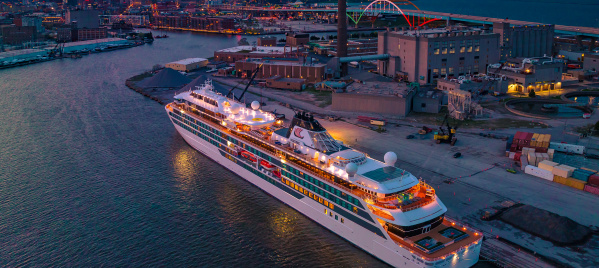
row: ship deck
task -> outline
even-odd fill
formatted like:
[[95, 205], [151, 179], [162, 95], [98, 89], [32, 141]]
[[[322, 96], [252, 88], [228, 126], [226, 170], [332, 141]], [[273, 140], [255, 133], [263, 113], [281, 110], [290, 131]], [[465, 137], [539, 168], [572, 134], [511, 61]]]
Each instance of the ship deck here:
[[408, 249], [427, 259], [432, 260], [441, 258], [443, 259], [447, 256], [458, 251], [463, 248], [475, 243], [482, 238], [481, 234], [468, 228], [456, 224], [446, 219], [444, 219], [442, 224], [433, 229], [429, 232], [406, 238], [402, 238], [388, 231], [389, 236], [399, 245]]

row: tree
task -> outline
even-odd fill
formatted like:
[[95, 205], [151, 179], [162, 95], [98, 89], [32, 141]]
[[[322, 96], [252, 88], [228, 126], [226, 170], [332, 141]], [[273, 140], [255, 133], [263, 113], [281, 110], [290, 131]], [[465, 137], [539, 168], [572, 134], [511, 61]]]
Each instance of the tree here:
[[528, 95], [529, 95], [530, 98], [534, 98], [536, 95], [535, 91], [533, 90], [531, 90]]

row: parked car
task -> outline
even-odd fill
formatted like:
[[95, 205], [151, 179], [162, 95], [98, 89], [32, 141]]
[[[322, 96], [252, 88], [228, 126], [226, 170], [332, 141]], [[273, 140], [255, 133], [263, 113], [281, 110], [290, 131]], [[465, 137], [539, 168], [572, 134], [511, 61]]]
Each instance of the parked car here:
[[453, 157], [453, 158], [457, 158], [461, 157], [462, 154], [459, 152], [458, 152], [454, 154]]
[[410, 135], [406, 136], [406, 139], [413, 139], [416, 137], [413, 135]]

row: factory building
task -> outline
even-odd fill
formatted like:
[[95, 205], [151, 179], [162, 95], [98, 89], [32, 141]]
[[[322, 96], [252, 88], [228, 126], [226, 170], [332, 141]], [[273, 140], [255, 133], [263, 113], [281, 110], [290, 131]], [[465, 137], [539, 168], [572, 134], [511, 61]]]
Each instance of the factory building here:
[[599, 54], [585, 54], [583, 58], [583, 66], [582, 66], [584, 70], [597, 71], [599, 71]]
[[237, 61], [235, 64], [235, 69], [237, 77], [249, 77], [261, 63], [262, 67], [256, 76], [259, 79], [266, 79], [275, 76], [279, 76], [282, 78], [294, 78], [305, 79], [306, 82], [311, 83], [315, 83], [323, 81], [325, 78], [325, 64], [313, 64], [302, 63], [298, 61], [278, 61], [254, 59], [247, 59], [249, 60]]
[[338, 111], [343, 111], [365, 113], [372, 113], [390, 115], [402, 117], [407, 116], [412, 109], [412, 102], [413, 98], [416, 93], [416, 88], [407, 85], [403, 83], [387, 82], [366, 82], [364, 83], [353, 83], [349, 85], [343, 93], [338, 93], [334, 92], [332, 96], [332, 109]]
[[553, 47], [554, 32], [555, 28], [554, 25], [544, 25], [540, 24], [536, 25], [510, 25], [509, 23], [501, 22], [495, 22], [493, 25], [493, 32], [500, 35], [501, 60], [504, 60], [508, 58], [529, 57], [542, 57], [548, 55], [552, 55]]
[[533, 90], [537, 92], [561, 89], [562, 83], [562, 75], [564, 71], [564, 64], [562, 60], [548, 57], [542, 57], [538, 58], [527, 58], [509, 59], [500, 71], [496, 70], [501, 67], [501, 64], [494, 64], [489, 67], [488, 74], [492, 74], [495, 76], [504, 77], [513, 80], [513, 84], [509, 84], [509, 92], [517, 92], [528, 93]]
[[208, 60], [204, 58], [189, 58], [181, 60], [175, 62], [167, 63], [165, 66], [166, 68], [170, 68], [174, 70], [186, 72], [192, 71], [207, 66], [208, 62]]
[[499, 61], [499, 34], [487, 32], [483, 30], [461, 26], [448, 26], [447, 28], [423, 29], [413, 29], [407, 30], [379, 32], [378, 41], [378, 54], [390, 54], [389, 60], [378, 60], [377, 70], [381, 74], [405, 81], [416, 82], [420, 84], [435, 84], [437, 79], [451, 76], [484, 73], [488, 65]]
[[297, 59], [300, 54], [298, 54], [297, 48], [289, 47], [282, 47], [260, 46], [239, 46], [235, 47], [218, 50], [214, 52], [214, 61], [224, 61], [228, 63], [233, 63], [237, 61], [249, 59], [260, 58], [293, 58]]
[[286, 45], [289, 46], [294, 47], [308, 45], [309, 41], [310, 42], [309, 38], [309, 34], [301, 33], [286, 33]]
[[264, 37], [259, 37], [257, 41], [257, 46], [276, 46], [277, 44], [277, 38], [273, 36], [262, 36]]

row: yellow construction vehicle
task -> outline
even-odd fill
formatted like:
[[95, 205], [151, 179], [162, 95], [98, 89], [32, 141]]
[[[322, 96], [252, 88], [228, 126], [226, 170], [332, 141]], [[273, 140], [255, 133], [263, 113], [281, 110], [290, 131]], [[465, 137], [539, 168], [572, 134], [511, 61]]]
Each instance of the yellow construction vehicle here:
[[[456, 128], [451, 127], [449, 124], [448, 119], [448, 115], [446, 115], [443, 122], [439, 127], [439, 131], [435, 132], [434, 135], [434, 140], [435, 140], [437, 144], [444, 143], [448, 143], [452, 146], [454, 146], [457, 140], [456, 133]], [[443, 127], [443, 124], [444, 125], [448, 126], [447, 127], [446, 131]]]

